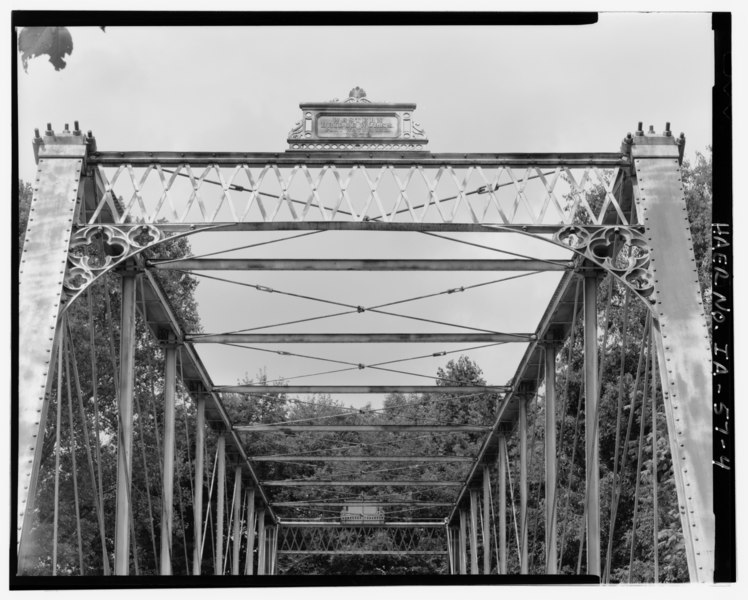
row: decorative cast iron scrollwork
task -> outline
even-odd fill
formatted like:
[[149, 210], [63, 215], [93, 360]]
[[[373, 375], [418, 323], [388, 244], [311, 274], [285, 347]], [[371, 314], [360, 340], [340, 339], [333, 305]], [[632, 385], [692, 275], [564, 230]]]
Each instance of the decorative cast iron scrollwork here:
[[305, 125], [305, 120], [301, 120], [296, 122], [292, 130], [289, 132], [288, 137], [290, 139], [296, 139], [304, 137]]
[[423, 128], [420, 123], [414, 121], [412, 125], [412, 130], [411, 137], [416, 138], [425, 138], [426, 136], [425, 132]]
[[[110, 225], [95, 225], [83, 227], [75, 232], [71, 240], [68, 257], [68, 268], [64, 282], [64, 286], [67, 292], [73, 294], [85, 288], [95, 279], [121, 261], [145, 248], [163, 241], [164, 233], [154, 225], [143, 224], [129, 229], [123, 229]], [[95, 248], [93, 242], [100, 238], [102, 242], [101, 248]]]
[[653, 278], [649, 268], [651, 257], [651, 250], [643, 235], [635, 229], [615, 226], [607, 227], [591, 231], [582, 226], [567, 226], [558, 230], [553, 237], [554, 241], [580, 253], [603, 268], [624, 280], [644, 298], [650, 297], [654, 291]]

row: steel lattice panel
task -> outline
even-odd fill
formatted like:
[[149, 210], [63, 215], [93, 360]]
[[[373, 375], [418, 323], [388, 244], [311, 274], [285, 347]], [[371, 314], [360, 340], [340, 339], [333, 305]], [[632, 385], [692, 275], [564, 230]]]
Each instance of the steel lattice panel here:
[[[323, 221], [372, 221], [384, 223], [441, 223], [563, 225], [582, 223], [599, 225], [612, 220], [628, 225], [626, 212], [615, 196], [621, 167], [550, 165], [546, 166], [430, 165], [344, 165], [270, 164], [251, 166], [246, 164], [197, 166], [193, 164], [123, 163], [115, 166], [109, 163], [95, 166], [98, 194], [96, 207], [85, 216], [89, 223], [100, 222], [101, 217], [111, 212], [115, 223], [257, 223]], [[604, 199], [598, 206], [590, 206], [585, 195], [595, 189]]]
[[358, 526], [317, 526], [303, 527], [282, 525], [279, 531], [278, 552], [284, 554], [412, 554], [438, 555], [446, 553], [446, 544], [445, 529], [441, 527], [416, 527]]

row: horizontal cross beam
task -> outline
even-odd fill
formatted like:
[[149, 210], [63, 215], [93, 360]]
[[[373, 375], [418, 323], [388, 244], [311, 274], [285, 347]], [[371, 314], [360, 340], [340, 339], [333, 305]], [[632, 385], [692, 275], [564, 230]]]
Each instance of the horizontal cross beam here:
[[296, 455], [268, 455], [264, 456], [249, 457], [251, 461], [258, 462], [398, 462], [431, 463], [468, 462], [473, 462], [475, 458], [467, 456], [318, 456]]
[[[431, 507], [447, 507], [452, 506], [452, 502], [433, 502], [406, 500], [402, 501], [374, 501], [364, 500], [363, 503], [367, 506], [379, 507], [400, 506]], [[283, 507], [341, 507], [355, 504], [360, 501], [357, 499], [346, 502], [344, 501], [339, 502], [327, 501], [296, 501], [274, 502], [272, 506], [276, 508]]]
[[573, 267], [573, 262], [553, 259], [513, 259], [467, 260], [462, 259], [426, 260], [399, 259], [391, 260], [369, 259], [350, 260], [338, 259], [257, 259], [235, 258], [186, 258], [175, 260], [150, 260], [147, 265], [156, 269], [170, 269], [203, 271], [216, 270], [242, 271], [251, 270], [310, 271], [535, 271], [562, 271]]
[[629, 160], [619, 152], [609, 153], [535, 153], [531, 154], [457, 153], [347, 152], [287, 152], [283, 153], [257, 152], [253, 153], [235, 152], [186, 152], [164, 151], [156, 152], [134, 151], [107, 151], [91, 153], [87, 160], [92, 164], [119, 166], [125, 164], [135, 166], [161, 165], [220, 166], [234, 166], [245, 165], [259, 167], [270, 165], [285, 167], [337, 165], [342, 166], [354, 165], [371, 166], [391, 165], [409, 168], [415, 165], [436, 168], [447, 166], [466, 166], [549, 167], [563, 166], [584, 168], [589, 167], [609, 168], [630, 166]]
[[224, 333], [220, 334], [189, 334], [185, 336], [186, 341], [195, 343], [234, 344], [246, 343], [257, 344], [271, 343], [275, 344], [296, 343], [360, 343], [364, 344], [377, 343], [494, 343], [529, 342], [535, 338], [534, 334], [526, 333], [264, 333]]
[[459, 487], [463, 485], [463, 481], [445, 481], [405, 480], [377, 481], [365, 480], [361, 481], [349, 480], [269, 480], [260, 482], [265, 487], [318, 487], [322, 486], [367, 487], [403, 486], [414, 487]]
[[279, 549], [276, 554], [291, 555], [381, 555], [443, 555], [447, 554], [447, 550], [437, 551], [396, 550], [331, 550], [285, 550]]
[[424, 393], [437, 394], [452, 394], [465, 395], [505, 393], [512, 389], [508, 386], [435, 386], [413, 385], [338, 385], [291, 385], [287, 386], [271, 385], [232, 385], [230, 386], [216, 386], [211, 391], [219, 393], [276, 394], [387, 394], [391, 393], [412, 394]]
[[286, 528], [331, 528], [335, 529], [346, 528], [364, 529], [373, 528], [390, 528], [394, 529], [401, 528], [445, 528], [445, 521], [426, 521], [422, 522], [412, 521], [368, 522], [370, 523], [349, 523], [337, 521], [311, 521], [289, 520], [283, 519], [280, 523], [281, 527]]
[[[211, 231], [221, 232], [236, 231], [297, 231], [301, 230], [328, 231], [350, 231], [447, 232], [521, 233], [528, 234], [553, 234], [568, 225], [563, 223], [553, 224], [518, 223], [512, 224], [498, 222], [486, 224], [462, 222], [398, 222], [375, 220], [367, 221], [257, 221], [229, 222], [225, 221], [167, 222], [153, 224], [161, 231], [170, 233], [191, 232], [208, 225]], [[117, 227], [126, 230], [130, 228], [143, 226], [139, 221], [132, 223], [116, 223]], [[610, 226], [608, 225], [583, 225], [590, 234]], [[620, 225], [619, 227], [642, 232], [644, 227], [637, 225]]]
[[295, 425], [273, 424], [256, 424], [254, 425], [234, 425], [233, 430], [241, 432], [265, 432], [278, 431], [286, 433], [303, 432], [485, 432], [491, 430], [491, 426], [471, 425], [422, 425], [400, 424], [356, 425]]

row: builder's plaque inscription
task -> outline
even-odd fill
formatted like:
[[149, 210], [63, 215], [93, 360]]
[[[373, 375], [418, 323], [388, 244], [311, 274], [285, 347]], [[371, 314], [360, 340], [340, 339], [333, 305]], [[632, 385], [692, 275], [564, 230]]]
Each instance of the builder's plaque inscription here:
[[311, 102], [301, 103], [302, 117], [288, 135], [289, 151], [385, 151], [389, 152], [418, 151], [423, 152], [428, 141], [422, 128], [414, 119], [415, 103], [371, 102], [362, 88], [354, 87], [344, 101], [336, 99], [326, 102]]
[[357, 138], [361, 137], [378, 138], [390, 138], [399, 136], [398, 118], [394, 115], [330, 115], [320, 114], [317, 118], [317, 135], [321, 138]]

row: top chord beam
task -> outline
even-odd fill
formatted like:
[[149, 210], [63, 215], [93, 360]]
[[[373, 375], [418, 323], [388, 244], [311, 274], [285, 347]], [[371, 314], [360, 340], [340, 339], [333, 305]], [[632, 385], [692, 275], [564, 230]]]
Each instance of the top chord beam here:
[[409, 152], [376, 153], [347, 151], [319, 153], [309, 152], [257, 153], [223, 152], [153, 152], [133, 151], [129, 152], [107, 151], [92, 153], [87, 160], [92, 164], [115, 166], [123, 164], [138, 165], [175, 165], [188, 164], [196, 166], [212, 165], [229, 166], [241, 165], [256, 166], [272, 165], [285, 166], [294, 166], [302, 164], [310, 166], [363, 164], [369, 166], [393, 165], [408, 166], [415, 165], [436, 167], [443, 166], [492, 166], [541, 167], [546, 166], [591, 167], [610, 168], [628, 166], [630, 161], [620, 153], [518, 153], [514, 154], [478, 153], [447, 153]]

